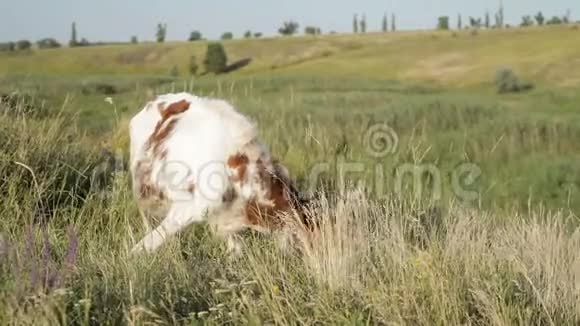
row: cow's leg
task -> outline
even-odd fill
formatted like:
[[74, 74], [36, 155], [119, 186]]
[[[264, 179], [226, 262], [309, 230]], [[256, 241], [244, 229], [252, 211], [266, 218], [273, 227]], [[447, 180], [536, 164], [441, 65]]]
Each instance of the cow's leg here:
[[144, 251], [150, 253], [154, 251], [170, 237], [193, 223], [199, 223], [204, 221], [209, 211], [209, 205], [199, 205], [199, 203], [193, 202], [174, 202], [171, 206], [167, 215], [167, 216], [156, 229], [149, 233], [132, 249], [132, 253], [140, 253]]

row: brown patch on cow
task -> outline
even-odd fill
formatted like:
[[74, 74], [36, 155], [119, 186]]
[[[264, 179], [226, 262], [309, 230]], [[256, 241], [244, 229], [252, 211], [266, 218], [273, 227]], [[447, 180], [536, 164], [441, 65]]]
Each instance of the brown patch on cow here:
[[162, 147], [164, 143], [176, 126], [178, 119], [172, 119], [177, 115], [186, 111], [189, 107], [190, 103], [184, 100], [181, 100], [163, 108], [164, 102], [158, 103], [158, 109], [161, 115], [161, 119], [157, 124], [153, 132], [150, 136], [146, 145], [150, 154], [149, 159], [138, 162], [136, 168], [136, 178], [137, 186], [136, 191], [141, 200], [150, 201], [156, 204], [166, 199], [166, 195], [163, 190], [156, 187], [151, 178], [153, 161], [165, 160], [168, 155], [168, 151]]
[[245, 179], [246, 174], [247, 170], [247, 166], [249, 163], [249, 158], [244, 154], [239, 154], [238, 152], [238, 154], [230, 156], [227, 161], [227, 165], [232, 169], [237, 171], [237, 175], [233, 177], [234, 181], [241, 181]]
[[163, 200], [165, 196], [162, 191], [154, 186], [151, 180], [152, 169], [151, 162], [143, 160], [138, 162], [136, 168], [136, 178], [138, 182], [138, 194], [141, 199], [148, 199], [154, 197]]
[[249, 163], [249, 158], [244, 154], [239, 154], [238, 152], [238, 154], [230, 156], [227, 162], [228, 166], [229, 166], [234, 169], [238, 168], [239, 166], [246, 165]]
[[256, 198], [246, 203], [245, 212], [248, 224], [271, 228], [279, 228], [284, 223], [281, 217], [281, 213], [288, 213], [292, 211], [294, 207], [290, 200], [289, 193], [294, 189], [287, 179], [281, 178], [275, 169], [269, 169], [260, 158], [256, 162], [259, 177], [266, 194], [266, 198]]
[[163, 109], [164, 102], [159, 103], [159, 109], [161, 117], [148, 141], [148, 148], [153, 149], [153, 155], [157, 157], [163, 156], [163, 152], [161, 150], [161, 146], [173, 130], [178, 120], [173, 119], [167, 122], [169, 119], [188, 110], [190, 103], [182, 99], [181, 101], [173, 103]]
[[168, 137], [169, 133], [172, 131], [175, 126], [177, 122], [177, 120], [172, 120], [168, 123], [162, 129], [162, 126], [158, 129], [156, 131], [153, 135], [152, 139], [157, 142], [163, 140]]
[[274, 205], [274, 208], [279, 211], [288, 211], [292, 209], [292, 206], [289, 200], [288, 191], [290, 186], [287, 180], [282, 179], [277, 175], [273, 175], [270, 183], [269, 196]]
[[149, 141], [150, 146], [153, 150], [153, 156], [161, 158], [164, 151], [162, 149], [162, 145], [166, 139], [174, 129], [176, 124], [177, 124], [177, 120], [172, 120], [164, 126], [158, 124], [158, 129], [157, 126], [155, 131], [150, 138]]
[[295, 213], [306, 230], [313, 231], [317, 228], [317, 224], [308, 213], [307, 209], [308, 205], [308, 201], [300, 198], [299, 192], [282, 167], [279, 163], [266, 165], [260, 158], [256, 162], [258, 173], [262, 186], [266, 193], [265, 198], [255, 198], [247, 203], [245, 209], [245, 215], [249, 224], [272, 229], [278, 228], [285, 224], [283, 213]]
[[161, 112], [162, 116], [162, 120], [166, 120], [170, 118], [171, 116], [179, 114], [184, 112], [188, 110], [190, 105], [190, 103], [185, 100], [180, 100], [182, 101], [176, 102], [171, 104]]

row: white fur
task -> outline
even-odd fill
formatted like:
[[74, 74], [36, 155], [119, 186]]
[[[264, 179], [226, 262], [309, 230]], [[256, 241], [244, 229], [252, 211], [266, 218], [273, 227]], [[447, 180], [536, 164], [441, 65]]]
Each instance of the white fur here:
[[[148, 104], [130, 121], [131, 155], [131, 170], [134, 188], [137, 195], [140, 184], [136, 169], [140, 161], [149, 162], [152, 168], [151, 180], [155, 187], [163, 190], [167, 197], [165, 206], [156, 205], [165, 218], [155, 230], [147, 235], [134, 247], [133, 252], [154, 251], [169, 237], [192, 223], [208, 222], [213, 225], [216, 232], [227, 239], [228, 247], [232, 250], [238, 250], [238, 246], [234, 240], [235, 234], [245, 228], [243, 209], [246, 200], [256, 196], [262, 191], [258, 184], [250, 182], [237, 186], [230, 180], [234, 172], [225, 164], [230, 156], [243, 151], [252, 161], [260, 157], [270, 161], [270, 156], [264, 145], [259, 141], [256, 125], [239, 113], [227, 102], [215, 99], [202, 98], [185, 93], [163, 95]], [[184, 100], [189, 102], [189, 109], [173, 118], [178, 120], [163, 146], [167, 156], [162, 160], [156, 157], [148, 147], [147, 143], [161, 117], [158, 107]], [[235, 187], [239, 198], [225, 206], [222, 196], [229, 190]], [[187, 191], [187, 186], [193, 183], [196, 189], [193, 194]], [[249, 165], [248, 175], [256, 171]]]

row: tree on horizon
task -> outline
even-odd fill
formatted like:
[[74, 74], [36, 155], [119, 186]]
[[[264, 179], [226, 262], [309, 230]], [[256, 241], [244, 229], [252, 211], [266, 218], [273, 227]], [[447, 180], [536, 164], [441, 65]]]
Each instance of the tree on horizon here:
[[363, 14], [360, 23], [360, 29], [361, 33], [366, 33], [367, 29], [366, 16], [367, 15]]
[[384, 32], [388, 32], [388, 15], [385, 11], [384, 17], [383, 15], [382, 26], [382, 31]]
[[167, 33], [167, 24], [158, 23], [157, 27], [156, 38], [156, 39], [158, 43], [162, 43], [165, 41]]
[[74, 47], [78, 45], [77, 35], [76, 22], [73, 22], [71, 28], [71, 38], [69, 42], [69, 46], [72, 47]]

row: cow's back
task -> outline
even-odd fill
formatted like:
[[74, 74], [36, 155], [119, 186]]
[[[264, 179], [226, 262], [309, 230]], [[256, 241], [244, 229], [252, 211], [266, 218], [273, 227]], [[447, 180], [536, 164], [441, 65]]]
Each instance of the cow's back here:
[[[223, 195], [231, 186], [226, 163], [230, 157], [248, 144], [256, 141], [257, 135], [255, 125], [236, 111], [227, 103], [220, 100], [201, 98], [185, 93], [163, 95], [148, 103], [131, 121], [131, 167], [135, 195], [146, 209], [164, 207], [164, 202], [193, 200], [197, 197], [220, 205]], [[166, 214], [166, 210], [156, 210], [158, 215]]]

